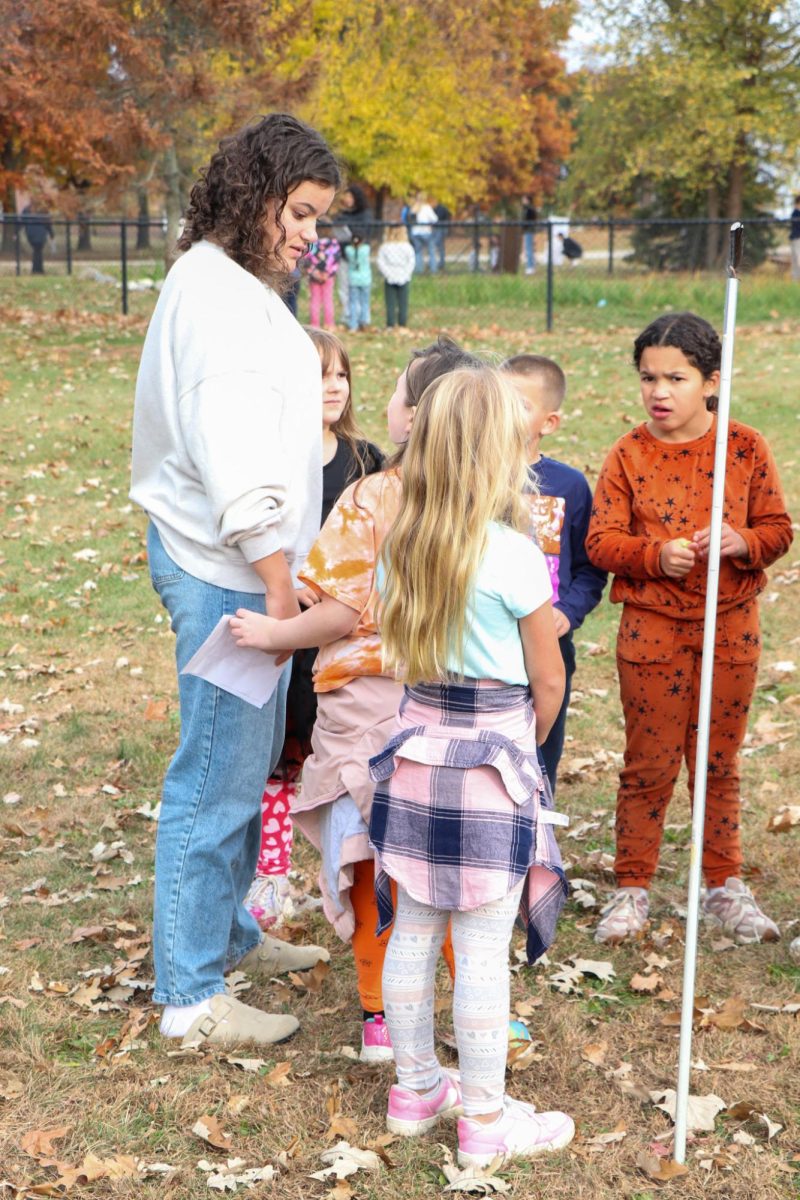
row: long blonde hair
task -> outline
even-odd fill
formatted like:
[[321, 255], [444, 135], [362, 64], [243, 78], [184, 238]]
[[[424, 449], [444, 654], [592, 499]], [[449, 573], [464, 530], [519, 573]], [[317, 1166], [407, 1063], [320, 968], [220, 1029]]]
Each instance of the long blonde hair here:
[[468, 621], [468, 611], [475, 575], [486, 548], [489, 522], [497, 521], [527, 533], [531, 513], [522, 493], [529, 487], [526, 455], [528, 432], [524, 408], [517, 390], [493, 368], [452, 371], [428, 387], [421, 398], [403, 461], [403, 492], [399, 511], [383, 545], [382, 558], [386, 576], [379, 622], [385, 667], [401, 675], [408, 683], [449, 679], [448, 661], [462, 664]]

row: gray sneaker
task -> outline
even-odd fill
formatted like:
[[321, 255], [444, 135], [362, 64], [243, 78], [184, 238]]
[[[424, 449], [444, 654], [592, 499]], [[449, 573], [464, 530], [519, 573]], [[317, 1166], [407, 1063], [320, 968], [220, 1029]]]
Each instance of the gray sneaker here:
[[779, 928], [759, 907], [750, 889], [738, 877], [728, 877], [724, 886], [707, 891], [703, 900], [703, 914], [706, 922], [718, 928], [741, 944], [753, 944], [780, 940]]
[[644, 888], [624, 887], [618, 889], [610, 900], [601, 911], [600, 920], [596, 929], [594, 939], [598, 943], [614, 945], [641, 932], [647, 923], [649, 912], [648, 891]]

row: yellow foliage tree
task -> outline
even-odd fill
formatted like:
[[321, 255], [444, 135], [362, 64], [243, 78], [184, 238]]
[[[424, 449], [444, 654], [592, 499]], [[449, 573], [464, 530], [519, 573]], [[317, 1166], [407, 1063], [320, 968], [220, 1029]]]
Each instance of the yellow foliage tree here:
[[313, 38], [319, 48], [319, 75], [303, 113], [325, 133], [357, 178], [371, 185], [381, 195], [401, 196], [418, 188], [451, 205], [526, 190], [543, 190], [550, 182], [546, 172], [535, 182], [543, 145], [551, 159], [567, 153], [570, 136], [568, 117], [558, 110], [556, 96], [566, 88], [564, 66], [556, 47], [566, 34], [572, 0], [474, 0], [446, 5], [419, 5], [396, 0], [313, 0]]

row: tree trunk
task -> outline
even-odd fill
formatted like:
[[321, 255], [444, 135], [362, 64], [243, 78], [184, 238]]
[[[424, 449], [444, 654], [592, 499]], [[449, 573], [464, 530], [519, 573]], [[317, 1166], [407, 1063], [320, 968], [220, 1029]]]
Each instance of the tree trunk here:
[[77, 251], [91, 251], [92, 247], [91, 240], [91, 235], [90, 214], [83, 212], [77, 213], [78, 235]]
[[137, 189], [138, 211], [138, 217], [136, 243], [136, 250], [147, 250], [151, 248], [149, 223], [150, 218], [148, 193], [146, 187], [141, 186]]
[[8, 184], [3, 196], [2, 242], [0, 246], [0, 252], [7, 254], [13, 254], [15, 250], [15, 236], [16, 220], [14, 188]]
[[[712, 270], [716, 267], [719, 250], [719, 226], [715, 223], [710, 223], [706, 227], [705, 264], [707, 270]], [[707, 191], [707, 216], [710, 222], [716, 222], [719, 218], [719, 193], [716, 185], [712, 184]]]
[[165, 203], [167, 222], [165, 254], [165, 271], [169, 271], [178, 254], [176, 243], [179, 235], [179, 225], [184, 209], [180, 177], [180, 170], [174, 141], [172, 141], [165, 151], [162, 166], [166, 196]]
[[741, 220], [742, 215], [745, 171], [745, 162], [743, 154], [744, 148], [744, 135], [740, 134], [737, 139], [737, 150], [740, 154], [730, 167], [729, 183], [727, 198], [727, 217], [731, 222]]
[[375, 203], [375, 218], [376, 222], [382, 222], [387, 191], [386, 185], [382, 185], [376, 192]]

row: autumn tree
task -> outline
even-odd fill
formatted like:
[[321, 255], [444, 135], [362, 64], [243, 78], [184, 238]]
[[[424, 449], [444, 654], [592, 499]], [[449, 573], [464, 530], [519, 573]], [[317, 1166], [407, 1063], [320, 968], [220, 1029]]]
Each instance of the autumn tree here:
[[13, 187], [24, 182], [26, 169], [34, 168], [63, 187], [80, 178], [103, 184], [129, 176], [131, 159], [139, 150], [155, 143], [147, 115], [121, 94], [115, 74], [116, 55], [123, 54], [133, 63], [140, 53], [118, 11], [103, 0], [0, 0], [0, 186], [6, 211], [13, 211]]
[[[793, 157], [800, 143], [800, 4], [758, 0], [657, 0], [633, 6], [609, 0], [602, 7], [612, 66], [584, 76], [579, 107], [578, 142], [570, 163], [569, 194], [585, 210], [628, 209], [644, 201], [679, 214], [738, 219], [769, 197], [769, 174]], [[713, 232], [707, 241], [706, 256], [710, 266], [720, 250]]]
[[378, 194], [400, 196], [419, 188], [454, 206], [467, 198], [480, 200], [529, 189], [546, 190], [554, 174], [554, 164], [569, 148], [569, 120], [558, 109], [558, 96], [565, 88], [565, 70], [556, 46], [566, 35], [572, 6], [569, 0], [464, 0], [446, 5], [416, 5], [397, 0], [313, 0], [313, 36], [322, 49], [319, 76], [303, 113], [326, 134], [356, 177], [372, 186]]

